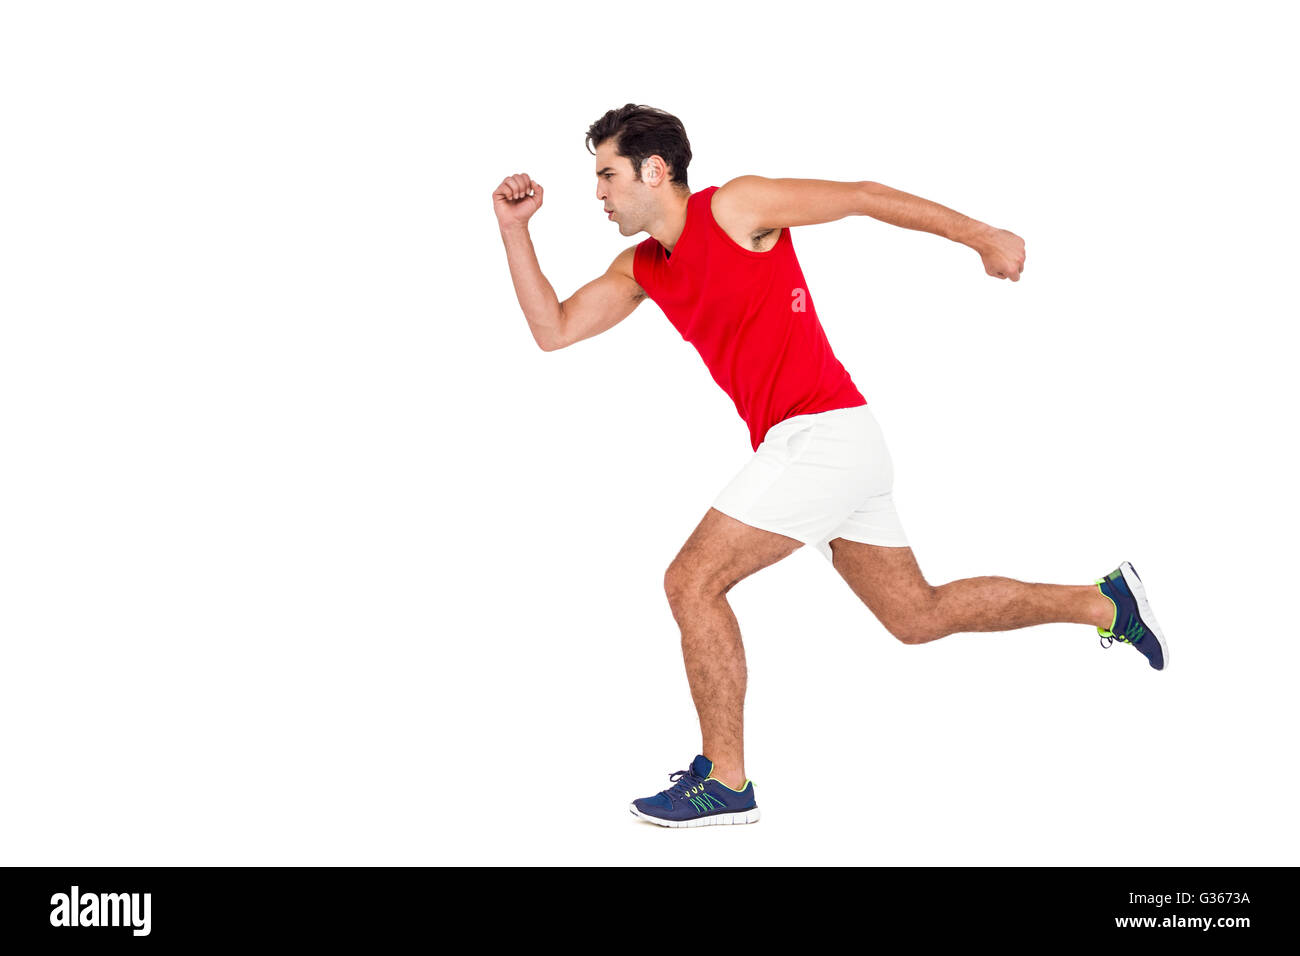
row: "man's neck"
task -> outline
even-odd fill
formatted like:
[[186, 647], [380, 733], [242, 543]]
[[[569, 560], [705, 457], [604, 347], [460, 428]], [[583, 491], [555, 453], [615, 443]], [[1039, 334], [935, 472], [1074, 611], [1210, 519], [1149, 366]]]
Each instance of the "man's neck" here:
[[686, 223], [689, 194], [679, 194], [675, 190], [671, 194], [672, 198], [658, 220], [652, 223], [647, 231], [670, 253], [674, 250]]

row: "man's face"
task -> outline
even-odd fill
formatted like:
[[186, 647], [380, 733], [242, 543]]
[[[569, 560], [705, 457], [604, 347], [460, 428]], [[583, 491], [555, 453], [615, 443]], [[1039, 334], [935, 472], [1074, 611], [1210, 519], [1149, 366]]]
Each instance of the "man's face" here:
[[643, 231], [653, 206], [652, 190], [643, 182], [635, 178], [632, 163], [627, 157], [616, 155], [615, 140], [611, 139], [597, 146], [595, 161], [597, 184], [596, 196], [602, 203], [606, 213], [612, 212], [612, 219], [618, 226], [621, 236], [631, 236]]

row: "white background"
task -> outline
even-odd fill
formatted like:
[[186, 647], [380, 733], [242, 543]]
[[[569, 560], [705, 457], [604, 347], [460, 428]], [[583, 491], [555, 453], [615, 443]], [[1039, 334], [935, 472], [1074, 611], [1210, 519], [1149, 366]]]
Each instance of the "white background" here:
[[[220, 3], [7, 4], [0, 24], [0, 448], [1, 862], [44, 865], [458, 863], [1297, 864], [1294, 394], [1296, 204], [1292, 54], [1282, 4], [783, 4]], [[525, 170], [547, 188], [531, 230], [545, 275], [564, 299], [630, 244], [601, 213], [584, 132], [605, 110], [633, 101], [679, 115], [691, 137], [693, 190], [745, 174], [881, 181], [1024, 236], [1029, 257], [1020, 283], [990, 279], [971, 249], [865, 218], [792, 231], [826, 334], [880, 421], [896, 463], [895, 501], [924, 573], [933, 584], [979, 574], [1087, 585], [1126, 558], [1138, 567], [1173, 652], [1167, 672], [1078, 624], [955, 636], [914, 648], [894, 641], [811, 547], [741, 583], [730, 594], [749, 652], [746, 765], [764, 815], [759, 826], [670, 831], [634, 821], [626, 804], [665, 787], [701, 745], [662, 574], [717, 492], [752, 453], [734, 406], [652, 302], [606, 334], [550, 355], [537, 349], [516, 302], [490, 200], [501, 177]]]

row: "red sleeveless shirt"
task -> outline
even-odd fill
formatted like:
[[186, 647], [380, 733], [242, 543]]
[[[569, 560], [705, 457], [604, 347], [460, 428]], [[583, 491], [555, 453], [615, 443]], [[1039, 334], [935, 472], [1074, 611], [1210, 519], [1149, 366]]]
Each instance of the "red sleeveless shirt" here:
[[775, 246], [764, 253], [746, 249], [731, 239], [713, 217], [710, 202], [716, 186], [695, 192], [688, 198], [686, 224], [671, 256], [653, 236], [638, 244], [634, 256], [634, 277], [646, 294], [657, 303], [685, 340], [695, 347], [715, 380], [732, 399], [741, 418], [748, 424], [752, 447], [757, 450], [770, 427], [791, 416], [865, 405], [866, 401], [832, 351], [817, 316], [792, 244], [790, 227], [783, 228]]

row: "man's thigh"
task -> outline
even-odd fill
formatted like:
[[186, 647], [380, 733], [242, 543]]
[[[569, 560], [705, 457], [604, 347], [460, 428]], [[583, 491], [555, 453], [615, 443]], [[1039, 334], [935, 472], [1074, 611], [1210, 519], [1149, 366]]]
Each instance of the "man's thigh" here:
[[840, 537], [829, 541], [835, 569], [884, 626], [891, 629], [909, 620], [920, 610], [928, 606], [934, 589], [925, 579], [910, 547], [889, 547], [855, 542]]
[[665, 574], [665, 584], [670, 592], [685, 590], [724, 594], [745, 577], [786, 557], [804, 544], [800, 541], [786, 535], [754, 528], [711, 507], [683, 546]]

